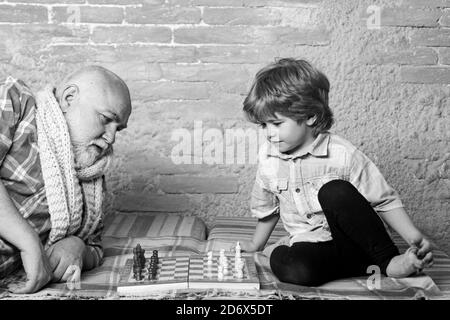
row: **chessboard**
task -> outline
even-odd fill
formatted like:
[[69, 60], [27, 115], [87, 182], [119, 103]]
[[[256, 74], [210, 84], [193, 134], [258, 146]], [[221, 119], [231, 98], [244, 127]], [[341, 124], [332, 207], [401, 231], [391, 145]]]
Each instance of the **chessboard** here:
[[117, 289], [118, 295], [142, 295], [156, 291], [161, 291], [179, 289], [232, 289], [249, 290], [254, 289], [259, 290], [260, 286], [253, 255], [249, 254], [245, 255], [241, 255], [239, 246], [236, 255], [225, 255], [223, 250], [220, 251], [220, 255], [214, 255], [211, 251], [206, 255], [199, 255], [164, 257], [158, 257], [158, 250], [153, 250], [153, 255], [149, 258], [145, 258], [145, 251], [138, 245], [133, 250], [134, 254], [133, 258], [127, 259], [124, 266], [120, 272], [120, 280]]
[[219, 276], [220, 265], [217, 261], [219, 260], [219, 256], [213, 256], [213, 263], [208, 263], [208, 255], [196, 255], [190, 257], [189, 268], [189, 289], [206, 289], [210, 288], [223, 289], [237, 289], [250, 290], [254, 289], [259, 290], [260, 286], [259, 280], [253, 256], [242, 256], [243, 264], [241, 273], [243, 274], [239, 275], [236, 266], [236, 260], [235, 256], [229, 255], [225, 255], [227, 259], [225, 263], [227, 272], [223, 273], [223, 276]]
[[189, 256], [171, 257], [158, 257], [158, 253], [154, 249], [152, 258], [145, 258], [144, 252], [139, 245], [134, 250], [134, 257], [126, 260], [125, 265], [121, 270], [120, 275], [120, 281], [117, 289], [118, 295], [140, 295], [152, 291], [159, 291], [173, 289], [188, 289]]

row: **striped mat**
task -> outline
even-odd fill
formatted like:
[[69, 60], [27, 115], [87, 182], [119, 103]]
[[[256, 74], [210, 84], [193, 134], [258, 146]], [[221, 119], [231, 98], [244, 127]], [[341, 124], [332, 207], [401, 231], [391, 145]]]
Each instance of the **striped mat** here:
[[206, 239], [206, 227], [204, 223], [200, 218], [192, 216], [188, 216], [152, 213], [145, 214], [125, 213], [108, 216], [105, 220], [105, 224], [104, 237], [129, 238], [129, 237], [138, 238], [144, 237], [149, 238], [157, 238], [166, 236], [185, 237], [191, 237], [195, 239], [202, 240]]
[[[0, 299], [98, 299], [209, 299], [213, 298], [234, 299], [335, 299], [343, 300], [360, 299], [378, 300], [433, 299], [450, 299], [450, 291], [445, 287], [439, 288], [429, 275], [433, 276], [439, 274], [448, 282], [450, 271], [449, 259], [437, 251], [435, 273], [430, 273], [433, 268], [418, 276], [400, 279], [394, 279], [382, 277], [380, 289], [371, 289], [367, 283], [367, 278], [353, 278], [334, 281], [319, 287], [304, 287], [280, 282], [272, 273], [269, 266], [268, 258], [261, 253], [256, 253], [255, 258], [261, 289], [257, 291], [233, 291], [212, 289], [206, 290], [177, 290], [150, 294], [144, 297], [119, 297], [116, 292], [120, 271], [127, 259], [132, 257], [132, 250], [139, 243], [148, 252], [155, 249], [159, 250], [160, 256], [171, 256], [202, 253], [211, 250], [217, 251], [223, 248], [228, 248], [234, 244], [233, 240], [212, 239], [207, 241], [203, 241], [187, 237], [172, 237], [168, 236], [157, 238], [109, 238], [105, 245], [106, 257], [102, 266], [83, 274], [80, 288], [74, 290], [65, 284], [52, 284], [36, 294], [24, 296], [11, 295], [4, 290], [0, 289]], [[17, 281], [24, 278], [23, 273], [19, 273], [13, 278], [8, 279], [3, 285], [13, 281]]]
[[[257, 220], [256, 218], [244, 217], [231, 217], [220, 216], [216, 217], [208, 234], [208, 240], [215, 239], [221, 239], [232, 240], [236, 239], [247, 240], [251, 240], [256, 226]], [[267, 244], [269, 245], [274, 243], [284, 236], [289, 235], [285, 229], [280, 219], [272, 233], [269, 239]]]
[[[204, 253], [232, 247], [236, 240], [252, 237], [255, 220], [251, 218], [217, 218], [207, 240], [203, 238], [205, 230], [203, 223], [191, 217], [149, 215], [144, 220], [139, 215], [119, 215], [114, 217], [109, 221], [105, 230], [107, 234], [104, 239], [105, 256], [104, 263], [99, 267], [83, 274], [79, 288], [74, 288], [63, 283], [49, 285], [38, 293], [31, 295], [12, 295], [4, 289], [8, 283], [23, 280], [25, 275], [21, 271], [13, 277], [0, 281], [0, 299], [168, 299], [323, 299], [348, 300], [357, 299], [361, 300], [450, 299], [450, 258], [441, 251], [435, 250], [435, 263], [433, 267], [425, 270], [422, 275], [400, 279], [382, 277], [380, 289], [370, 288], [365, 277], [337, 280], [318, 287], [305, 287], [280, 282], [273, 274], [270, 269], [268, 258], [261, 253], [256, 253], [255, 258], [261, 289], [257, 291], [234, 291], [214, 289], [202, 290], [176, 290], [150, 294], [144, 297], [119, 297], [116, 292], [120, 271], [126, 260], [131, 257], [133, 248], [139, 243], [146, 251], [159, 250], [160, 257]], [[270, 241], [274, 242], [286, 234], [278, 225]], [[406, 250], [406, 244], [397, 236], [393, 236], [394, 240], [401, 250]]]
[[[221, 239], [231, 242], [236, 241], [236, 239], [251, 240], [258, 219], [247, 217], [232, 217], [218, 216], [209, 232], [208, 241]], [[432, 268], [424, 270], [425, 274], [431, 278], [440, 293], [435, 296], [445, 297], [450, 300], [450, 257], [444, 252], [440, 250], [433, 250], [434, 260], [434, 264]], [[288, 235], [283, 226], [280, 220], [274, 230], [267, 244], [274, 243], [281, 238]], [[391, 237], [402, 253], [408, 248], [407, 243], [396, 233], [392, 233]], [[351, 281], [341, 280], [332, 283], [332, 286], [339, 283], [338, 287], [347, 288], [349, 293], [358, 291], [350, 285]], [[261, 261], [260, 265], [266, 269], [266, 272], [271, 274], [268, 261], [265, 261], [265, 256], [261, 255]], [[416, 278], [408, 278], [401, 280], [405, 283]], [[383, 281], [397, 282], [397, 280], [387, 278]], [[281, 287], [285, 288], [290, 287], [290, 285], [280, 283]], [[320, 287], [323, 289], [330, 287], [330, 284]], [[333, 290], [334, 293], [345, 293], [338, 290]], [[364, 279], [353, 279], [357, 282]]]

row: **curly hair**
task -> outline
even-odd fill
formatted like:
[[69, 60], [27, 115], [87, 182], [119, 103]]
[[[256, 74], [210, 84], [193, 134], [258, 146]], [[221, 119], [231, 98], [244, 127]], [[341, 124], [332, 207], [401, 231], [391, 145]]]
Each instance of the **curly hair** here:
[[282, 58], [259, 70], [255, 77], [254, 81], [248, 94], [243, 103], [243, 109], [248, 120], [254, 123], [260, 124], [276, 117], [275, 112], [300, 122], [310, 118], [316, 115], [316, 119], [313, 125], [313, 134], [316, 135], [331, 128], [334, 121], [332, 112], [328, 104], [328, 96], [330, 84], [326, 76], [308, 62], [304, 60], [298, 60], [291, 58]]

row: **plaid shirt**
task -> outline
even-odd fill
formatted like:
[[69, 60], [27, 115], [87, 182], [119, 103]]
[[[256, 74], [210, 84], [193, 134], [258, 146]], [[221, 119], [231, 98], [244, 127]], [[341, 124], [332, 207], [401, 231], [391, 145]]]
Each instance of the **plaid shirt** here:
[[[43, 244], [47, 240], [51, 227], [50, 219], [41, 167], [37, 142], [37, 133], [35, 115], [35, 100], [31, 91], [22, 81], [9, 77], [0, 87], [0, 179], [8, 192], [11, 199], [21, 215], [25, 218], [39, 235]], [[20, 255], [16, 248], [0, 238], [0, 277], [7, 275], [21, 265]], [[103, 254], [101, 243], [101, 232], [104, 225], [100, 224], [99, 230], [87, 241], [87, 249], [93, 253], [98, 266], [102, 258]]]
[[290, 243], [303, 241], [312, 242], [328, 241], [332, 239], [326, 219], [318, 200], [319, 189], [326, 183], [332, 180], [339, 179], [351, 182], [368, 201], [377, 212], [382, 212], [403, 206], [398, 194], [390, 187], [374, 163], [366, 156], [349, 142], [339, 136], [328, 133], [321, 133], [306, 151], [293, 153], [289, 155], [281, 153], [269, 144], [265, 144], [260, 150], [258, 168], [251, 198], [251, 210], [254, 217], [261, 218], [274, 214], [279, 214], [282, 221], [290, 236]]

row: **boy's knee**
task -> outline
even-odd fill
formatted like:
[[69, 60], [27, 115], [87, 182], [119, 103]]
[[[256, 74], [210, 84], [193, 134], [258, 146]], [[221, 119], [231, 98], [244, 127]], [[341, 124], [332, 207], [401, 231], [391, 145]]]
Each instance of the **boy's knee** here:
[[348, 201], [352, 201], [354, 195], [359, 194], [358, 190], [349, 182], [344, 180], [332, 180], [321, 187], [319, 191], [318, 196], [319, 203], [323, 206], [334, 206], [339, 205]]
[[270, 264], [272, 271], [277, 278], [282, 282], [290, 283], [298, 285], [307, 286], [317, 286], [323, 283], [320, 279], [320, 275], [316, 271], [314, 267], [308, 265], [308, 263], [297, 261], [292, 261], [287, 255], [290, 247], [284, 246], [278, 246], [272, 253], [270, 257]]

